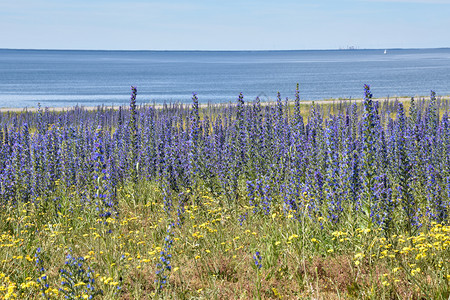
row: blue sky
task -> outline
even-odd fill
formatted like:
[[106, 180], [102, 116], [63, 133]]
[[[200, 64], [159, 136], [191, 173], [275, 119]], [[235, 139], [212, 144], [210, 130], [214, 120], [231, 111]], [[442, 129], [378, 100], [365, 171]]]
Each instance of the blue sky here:
[[0, 0], [0, 48], [49, 49], [94, 49], [165, 50], [225, 50], [334, 49], [350, 46], [361, 48], [419, 48], [450, 47], [450, 0], [312, 0], [308, 1], [280, 0], [276, 1], [254, 0], [192, 0], [188, 1], [174, 0], [159, 1], [131, 0]]

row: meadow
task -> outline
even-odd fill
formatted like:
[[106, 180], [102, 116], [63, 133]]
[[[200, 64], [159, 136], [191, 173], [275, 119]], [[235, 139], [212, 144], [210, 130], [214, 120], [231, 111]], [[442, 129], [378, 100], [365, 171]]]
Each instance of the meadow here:
[[197, 95], [193, 94], [192, 105], [168, 104], [160, 108], [136, 105], [137, 89], [132, 87], [130, 106], [117, 109], [99, 107], [92, 111], [77, 107], [66, 111], [0, 112], [0, 299], [281, 299], [448, 299], [450, 295], [450, 141], [449, 100], [438, 98], [432, 90], [430, 97], [403, 102], [394, 100], [373, 101], [369, 86], [364, 86], [364, 101], [302, 104], [298, 87], [291, 102], [278, 96], [276, 102], [264, 105], [257, 99], [245, 103], [242, 93], [235, 104], [199, 107]]

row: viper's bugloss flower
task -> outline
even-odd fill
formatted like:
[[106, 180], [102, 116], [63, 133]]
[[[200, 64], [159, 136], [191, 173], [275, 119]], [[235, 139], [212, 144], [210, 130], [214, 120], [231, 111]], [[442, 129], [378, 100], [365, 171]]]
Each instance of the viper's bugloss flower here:
[[256, 251], [254, 255], [253, 254], [253, 259], [256, 267], [258, 271], [259, 270], [262, 268], [262, 259], [261, 255], [259, 251]]

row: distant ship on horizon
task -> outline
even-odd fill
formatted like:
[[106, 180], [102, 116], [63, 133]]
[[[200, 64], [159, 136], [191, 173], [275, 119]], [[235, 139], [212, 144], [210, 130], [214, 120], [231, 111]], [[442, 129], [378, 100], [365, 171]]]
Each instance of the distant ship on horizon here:
[[356, 46], [349, 46], [345, 47], [340, 47], [339, 50], [356, 50], [360, 49]]
[[385, 48], [384, 53], [385, 54], [387, 54], [387, 50]]

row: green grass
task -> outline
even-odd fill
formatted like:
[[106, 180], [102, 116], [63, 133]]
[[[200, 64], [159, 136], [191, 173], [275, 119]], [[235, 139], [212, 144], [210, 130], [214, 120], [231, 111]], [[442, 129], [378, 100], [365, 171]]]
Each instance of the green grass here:
[[[162, 298], [185, 299], [234, 299], [271, 298], [275, 299], [316, 298], [346, 299], [350, 298], [373, 299], [447, 299], [449, 295], [450, 263], [450, 226], [434, 225], [422, 228], [421, 235], [410, 237], [406, 233], [389, 235], [375, 228], [363, 228], [351, 222], [351, 216], [337, 227], [322, 218], [308, 218], [305, 213], [298, 221], [290, 212], [283, 211], [282, 199], [276, 198], [269, 214], [253, 212], [254, 207], [248, 207], [244, 191], [240, 191], [237, 206], [228, 207], [224, 198], [211, 196], [201, 183], [196, 191], [183, 191], [186, 204], [183, 225], [171, 228], [173, 245], [170, 249], [172, 271], [165, 271], [169, 282], [160, 290], [155, 282], [157, 267], [169, 225], [177, 222], [178, 197], [173, 197], [173, 210], [168, 213], [164, 210], [162, 193], [155, 182], [141, 182], [134, 191], [129, 184], [119, 190], [119, 217], [106, 225], [98, 221], [93, 207], [79, 204], [83, 196], [61, 188], [53, 195], [60, 197], [61, 209], [58, 214], [51, 203], [46, 206], [22, 205], [18, 207], [2, 207], [0, 229], [0, 297], [21, 299], [62, 298], [60, 268], [64, 268], [66, 254], [85, 258], [84, 266], [92, 268], [95, 275], [95, 287], [103, 291], [102, 299], [143, 299]], [[39, 291], [43, 286], [36, 281], [43, 276], [36, 266], [35, 255], [38, 247], [49, 287]], [[262, 268], [258, 271], [252, 258], [257, 250], [262, 255]], [[240, 224], [239, 217], [245, 214], [248, 218]], [[78, 294], [81, 300], [85, 295], [80, 287]]]

